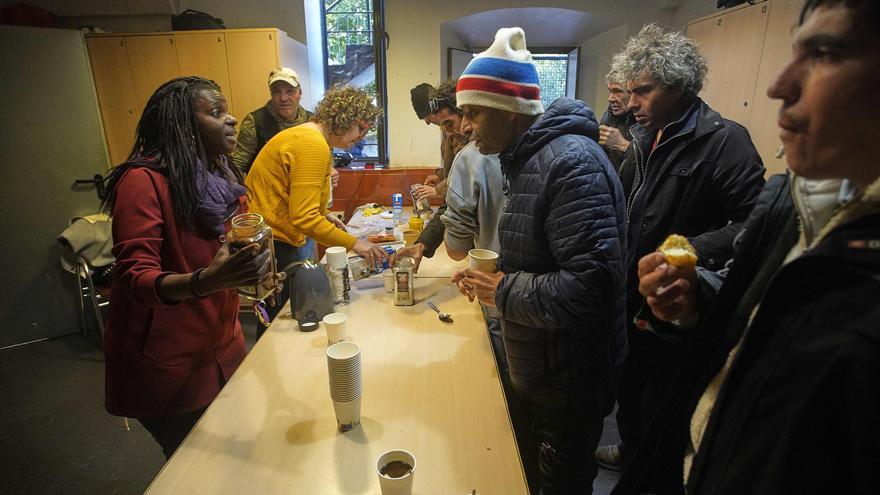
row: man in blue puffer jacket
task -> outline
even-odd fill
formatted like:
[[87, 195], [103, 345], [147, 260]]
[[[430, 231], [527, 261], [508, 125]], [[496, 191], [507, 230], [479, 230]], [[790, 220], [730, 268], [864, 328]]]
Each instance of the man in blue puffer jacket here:
[[543, 494], [590, 493], [596, 470], [592, 457], [601, 435], [603, 418], [613, 408], [616, 371], [625, 355], [625, 208], [623, 191], [613, 168], [598, 143], [598, 125], [593, 111], [582, 102], [564, 97], [554, 102], [545, 113], [539, 97], [537, 74], [520, 28], [499, 29], [492, 46], [472, 60], [458, 82], [456, 99], [463, 112], [463, 126], [472, 130], [476, 145], [483, 154], [499, 153], [509, 201], [499, 223], [500, 271], [491, 275], [466, 269], [452, 277], [464, 294], [499, 309], [511, 381], [534, 417], [533, 429], [539, 441], [538, 454]]

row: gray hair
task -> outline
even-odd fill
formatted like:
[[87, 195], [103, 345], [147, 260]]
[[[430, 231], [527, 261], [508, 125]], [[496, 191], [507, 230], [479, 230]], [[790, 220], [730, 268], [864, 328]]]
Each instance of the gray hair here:
[[626, 79], [622, 77], [618, 71], [612, 69], [606, 74], [605, 79], [606, 85], [610, 85], [614, 83], [625, 85]]
[[612, 60], [612, 73], [617, 72], [626, 82], [649, 76], [664, 87], [680, 89], [685, 95], [696, 95], [701, 91], [708, 68], [705, 59], [700, 53], [698, 47], [690, 38], [679, 32], [665, 32], [655, 24], [648, 24], [635, 36], [628, 40], [623, 50], [615, 55]]

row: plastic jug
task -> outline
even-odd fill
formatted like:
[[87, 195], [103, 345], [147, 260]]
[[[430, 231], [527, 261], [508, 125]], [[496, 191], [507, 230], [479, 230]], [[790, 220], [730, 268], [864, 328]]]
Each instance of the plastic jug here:
[[328, 278], [322, 266], [310, 260], [293, 262], [284, 268], [288, 278], [283, 282], [290, 285], [291, 311], [294, 318], [298, 321], [299, 329], [304, 332], [309, 332], [318, 328], [320, 322], [326, 315], [334, 312], [333, 297]]

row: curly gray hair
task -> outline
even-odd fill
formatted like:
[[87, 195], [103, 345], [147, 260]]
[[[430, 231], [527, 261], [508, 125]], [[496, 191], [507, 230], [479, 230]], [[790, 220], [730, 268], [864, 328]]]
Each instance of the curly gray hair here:
[[698, 47], [690, 38], [679, 32], [665, 32], [655, 24], [648, 24], [635, 36], [628, 40], [623, 50], [615, 55], [612, 60], [612, 73], [617, 72], [626, 82], [649, 76], [664, 87], [680, 89], [685, 95], [696, 95], [701, 91], [708, 68], [705, 59], [700, 53]]
[[614, 83], [625, 85], [626, 79], [622, 77], [620, 73], [613, 69], [606, 74], [605, 79], [606, 85], [610, 85]]

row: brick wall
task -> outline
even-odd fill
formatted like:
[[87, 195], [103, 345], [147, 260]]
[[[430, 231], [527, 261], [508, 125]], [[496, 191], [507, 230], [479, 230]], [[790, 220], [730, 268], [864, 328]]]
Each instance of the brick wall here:
[[[346, 221], [350, 218], [352, 211], [359, 206], [366, 203], [376, 203], [387, 206], [391, 206], [391, 196], [395, 193], [402, 193], [404, 197], [404, 206], [413, 206], [409, 193], [411, 184], [422, 184], [427, 176], [434, 173], [434, 169], [424, 168], [413, 169], [393, 168], [394, 169], [361, 170], [340, 169], [340, 180], [338, 185], [333, 191], [333, 210], [346, 212], [344, 217]], [[437, 205], [439, 201], [431, 203]]]

